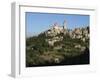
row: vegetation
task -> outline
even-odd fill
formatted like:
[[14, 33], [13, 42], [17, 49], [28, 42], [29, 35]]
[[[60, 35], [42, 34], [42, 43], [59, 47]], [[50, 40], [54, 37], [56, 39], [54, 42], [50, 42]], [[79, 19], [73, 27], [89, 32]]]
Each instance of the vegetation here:
[[[67, 65], [78, 64], [89, 64], [89, 42], [88, 38], [84, 43], [82, 40], [78, 39], [74, 39], [70, 38], [70, 36], [68, 34], [64, 35], [60, 34], [56, 36], [63, 36], [63, 40], [62, 41], [58, 41], [54, 43], [54, 46], [50, 46], [46, 41], [46, 38], [52, 38], [50, 37], [46, 37], [45, 34], [42, 34], [38, 36], [32, 36], [34, 37], [27, 38], [26, 43], [26, 65], [27, 67], [40, 66], [58, 65], [64, 65], [69, 64]], [[75, 45], [79, 45], [85, 47], [84, 51], [83, 49], [82, 51], [81, 48], [77, 47], [75, 49]]]

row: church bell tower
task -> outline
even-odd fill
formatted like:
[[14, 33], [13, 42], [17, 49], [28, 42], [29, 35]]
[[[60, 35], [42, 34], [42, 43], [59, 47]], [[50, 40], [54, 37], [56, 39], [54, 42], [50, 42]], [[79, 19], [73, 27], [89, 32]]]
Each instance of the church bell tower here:
[[66, 20], [64, 20], [63, 27], [63, 29], [67, 29], [67, 24]]

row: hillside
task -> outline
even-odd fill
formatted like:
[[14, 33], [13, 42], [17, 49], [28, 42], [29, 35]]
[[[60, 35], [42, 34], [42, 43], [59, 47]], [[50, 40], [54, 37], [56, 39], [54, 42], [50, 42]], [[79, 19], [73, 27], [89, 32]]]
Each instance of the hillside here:
[[27, 67], [38, 66], [44, 66], [61, 65], [66, 65], [83, 64], [89, 64], [89, 26], [82, 28], [76, 28], [73, 30], [66, 29], [58, 26], [59, 25], [55, 25], [55, 26], [41, 33], [37, 36], [32, 36], [34, 37], [27, 38], [26, 43], [26, 65]]

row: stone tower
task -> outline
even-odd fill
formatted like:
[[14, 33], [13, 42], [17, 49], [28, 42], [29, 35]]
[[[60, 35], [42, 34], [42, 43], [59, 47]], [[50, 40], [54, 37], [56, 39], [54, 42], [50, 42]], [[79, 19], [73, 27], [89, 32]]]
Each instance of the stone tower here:
[[67, 29], [67, 24], [66, 20], [64, 20], [63, 27], [63, 29]]

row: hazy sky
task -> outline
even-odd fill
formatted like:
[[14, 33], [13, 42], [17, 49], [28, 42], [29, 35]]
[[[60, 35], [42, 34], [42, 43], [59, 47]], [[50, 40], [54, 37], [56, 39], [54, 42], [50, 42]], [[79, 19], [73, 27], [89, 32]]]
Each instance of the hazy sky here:
[[62, 26], [65, 19], [67, 21], [67, 25], [68, 27], [66, 28], [72, 29], [76, 27], [80, 27], [89, 26], [89, 15], [83, 15], [69, 14], [55, 14], [51, 13], [53, 14], [49, 13], [40, 13], [26, 12], [25, 19], [26, 17], [25, 21], [26, 19], [26, 31], [27, 37], [38, 34], [39, 33], [48, 29], [52, 25], [56, 22], [60, 25]]

